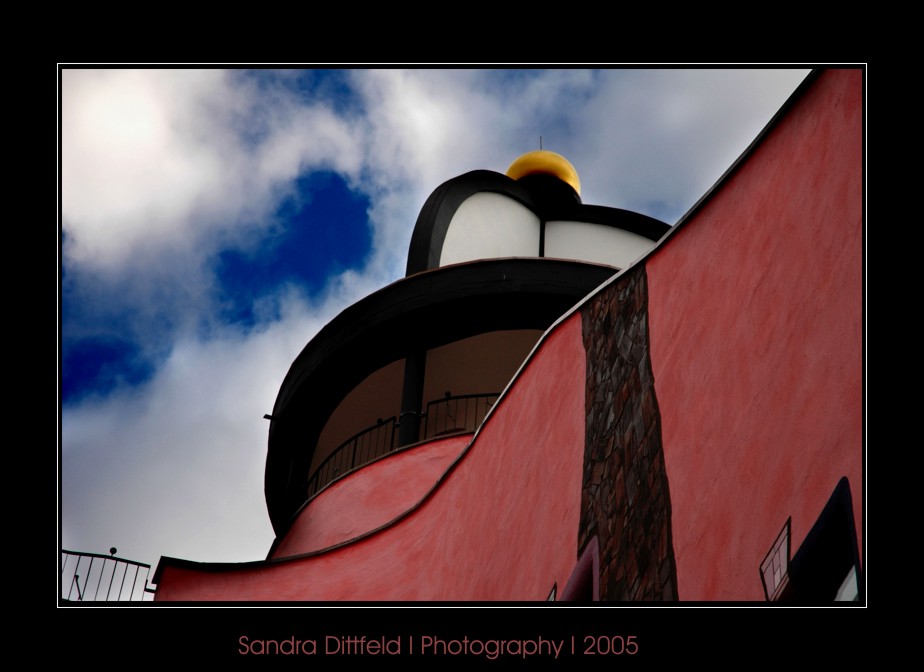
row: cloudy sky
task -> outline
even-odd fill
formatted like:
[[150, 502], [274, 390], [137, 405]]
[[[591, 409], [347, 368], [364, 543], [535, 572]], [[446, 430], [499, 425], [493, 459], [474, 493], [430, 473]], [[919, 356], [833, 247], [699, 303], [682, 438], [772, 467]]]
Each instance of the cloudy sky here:
[[583, 202], [635, 210], [674, 223], [726, 170], [806, 76], [807, 70], [654, 69], [608, 70], [113, 70], [64, 68], [61, 73], [60, 162], [60, 534], [64, 549], [104, 553], [116, 545], [119, 555], [155, 565], [162, 554], [205, 562], [263, 560], [273, 539], [262, 493], [269, 413], [288, 366], [310, 338], [344, 307], [403, 275], [411, 231], [423, 201], [442, 181], [476, 168], [502, 172], [520, 154], [542, 146], [567, 156], [581, 176]]

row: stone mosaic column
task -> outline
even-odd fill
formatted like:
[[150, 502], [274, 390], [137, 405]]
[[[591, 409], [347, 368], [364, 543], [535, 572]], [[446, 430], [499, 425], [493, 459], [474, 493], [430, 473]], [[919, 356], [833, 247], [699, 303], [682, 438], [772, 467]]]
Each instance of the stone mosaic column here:
[[596, 535], [600, 546], [600, 599], [611, 601], [678, 600], [676, 572], [671, 536], [671, 507], [661, 439], [661, 423], [649, 354], [647, 302], [647, 277], [643, 266], [631, 269], [582, 308], [583, 336], [586, 353], [586, 432], [579, 551]]

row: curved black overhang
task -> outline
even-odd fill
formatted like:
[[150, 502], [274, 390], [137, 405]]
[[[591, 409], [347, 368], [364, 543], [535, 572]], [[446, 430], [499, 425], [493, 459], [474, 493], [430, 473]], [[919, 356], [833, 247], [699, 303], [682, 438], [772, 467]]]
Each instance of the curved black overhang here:
[[587, 222], [625, 230], [657, 242], [670, 228], [668, 224], [645, 215], [617, 208], [582, 204], [580, 198], [569, 185], [549, 175], [532, 175], [517, 181], [494, 171], [476, 170], [444, 182], [430, 195], [420, 212], [410, 242], [406, 272], [407, 276], [438, 267], [443, 245], [451, 220], [462, 203], [476, 193], [489, 192], [501, 194], [517, 201], [532, 211], [542, 222], [559, 220]]
[[352, 389], [374, 371], [411, 353], [426, 350], [478, 334], [507, 329], [544, 329], [615, 272], [612, 267], [573, 261], [533, 258], [516, 258], [479, 261], [440, 268], [397, 281], [352, 305], [324, 327], [296, 358], [282, 384], [271, 418], [265, 478], [265, 494], [270, 518], [278, 535], [286, 531], [293, 515], [304, 502], [309, 469], [320, 433], [334, 410]]

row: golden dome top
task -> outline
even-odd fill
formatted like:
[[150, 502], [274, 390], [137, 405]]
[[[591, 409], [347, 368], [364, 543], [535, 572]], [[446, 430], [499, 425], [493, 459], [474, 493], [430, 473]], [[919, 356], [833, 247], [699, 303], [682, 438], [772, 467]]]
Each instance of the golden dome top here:
[[580, 180], [574, 167], [566, 158], [557, 153], [545, 150], [537, 150], [521, 155], [507, 168], [506, 175], [516, 180], [531, 174], [548, 174], [558, 178], [568, 184], [580, 195]]

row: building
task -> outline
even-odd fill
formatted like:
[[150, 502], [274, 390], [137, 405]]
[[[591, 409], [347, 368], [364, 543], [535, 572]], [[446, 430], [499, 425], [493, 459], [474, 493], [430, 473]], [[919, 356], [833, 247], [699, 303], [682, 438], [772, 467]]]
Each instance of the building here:
[[155, 574], [158, 600], [768, 600], [824, 601], [862, 599], [863, 445], [863, 71], [827, 70], [812, 73], [729, 172], [673, 227], [636, 213], [581, 203], [579, 175], [565, 159], [547, 152], [527, 153], [502, 174], [480, 170], [449, 180], [434, 191], [421, 210], [410, 244], [406, 277], [344, 310], [304, 347], [282, 384], [271, 419], [264, 491], [277, 538], [263, 562], [212, 565], [163, 557]]

